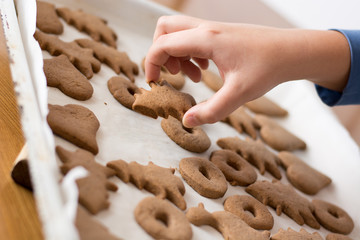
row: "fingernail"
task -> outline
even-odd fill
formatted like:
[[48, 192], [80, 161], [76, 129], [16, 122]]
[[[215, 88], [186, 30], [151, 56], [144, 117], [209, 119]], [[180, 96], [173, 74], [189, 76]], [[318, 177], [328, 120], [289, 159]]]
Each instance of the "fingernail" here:
[[192, 114], [188, 114], [190, 115], [184, 117], [183, 120], [183, 125], [188, 128], [192, 128], [196, 126], [200, 125], [200, 123], [196, 116]]

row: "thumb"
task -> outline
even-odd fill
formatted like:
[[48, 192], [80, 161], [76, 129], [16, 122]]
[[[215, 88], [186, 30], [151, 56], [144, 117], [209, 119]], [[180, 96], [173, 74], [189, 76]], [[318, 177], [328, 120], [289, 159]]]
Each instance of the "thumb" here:
[[227, 79], [227, 80], [221, 89], [212, 96], [211, 98], [204, 102], [198, 104], [189, 109], [185, 114], [183, 118], [183, 126], [190, 128], [204, 124], [209, 123], [214, 123], [225, 118], [232, 112], [245, 102], [245, 99], [240, 99], [241, 93], [241, 87], [237, 85], [233, 79]]

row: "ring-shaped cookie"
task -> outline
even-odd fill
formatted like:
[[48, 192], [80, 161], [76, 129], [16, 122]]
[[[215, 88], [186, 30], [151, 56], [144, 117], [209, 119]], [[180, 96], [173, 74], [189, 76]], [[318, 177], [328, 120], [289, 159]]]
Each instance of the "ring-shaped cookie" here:
[[125, 78], [120, 76], [116, 76], [109, 79], [107, 84], [109, 90], [115, 99], [119, 102], [124, 106], [132, 110], [132, 106], [135, 100], [134, 94], [140, 92], [138, 87], [136, 85]]
[[313, 199], [312, 203], [314, 207], [314, 214], [317, 220], [322, 226], [330, 231], [337, 233], [345, 234], [349, 234], [353, 230], [354, 226], [353, 220], [351, 218], [344, 210], [337, 206], [333, 204], [321, 200]]
[[233, 151], [224, 149], [225, 150], [219, 150], [212, 152], [210, 157], [210, 161], [216, 165], [223, 173], [226, 178], [230, 183], [231, 185], [236, 186], [236, 185], [243, 186], [247, 186], [255, 182], [257, 178], [257, 175], [253, 167], [244, 159], [238, 154]]
[[181, 239], [186, 240], [192, 238], [192, 230], [190, 224], [185, 215], [185, 214], [169, 202], [167, 200], [163, 200], [156, 197], [147, 197], [140, 202], [136, 207], [134, 212], [135, 218], [138, 224], [149, 234], [156, 239], [170, 239], [179, 240]]
[[181, 147], [189, 151], [197, 153], [201, 153], [205, 151], [210, 147], [211, 143], [210, 139], [207, 135], [200, 127], [196, 127], [191, 129], [184, 128], [181, 122], [175, 118], [171, 116], [167, 117], [169, 118], [161, 120], [161, 126], [164, 131], [168, 136], [168, 137]]
[[214, 199], [219, 198], [223, 196], [227, 190], [227, 183], [225, 178], [222, 172], [212, 163], [206, 159], [198, 157], [188, 157], [190, 158], [185, 158], [180, 161], [179, 166], [180, 173], [186, 182], [197, 192], [202, 196]]
[[[271, 230], [274, 224], [274, 220], [273, 217], [265, 205], [264, 205], [256, 199], [250, 196], [244, 195], [235, 195], [227, 198], [224, 203], [224, 209], [229, 212], [233, 213], [239, 217], [250, 226], [255, 229], [260, 230]], [[250, 212], [251, 214], [246, 213]]]

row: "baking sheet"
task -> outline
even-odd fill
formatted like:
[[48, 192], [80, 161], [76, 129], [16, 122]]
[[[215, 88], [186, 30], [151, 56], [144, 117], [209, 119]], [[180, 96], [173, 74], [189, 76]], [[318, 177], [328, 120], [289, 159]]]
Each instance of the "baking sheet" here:
[[[300, 193], [309, 199], [316, 198], [329, 201], [342, 207], [350, 214], [354, 221], [355, 227], [350, 236], [355, 239], [360, 238], [360, 230], [359, 226], [360, 212], [358, 201], [360, 197], [360, 156], [358, 147], [328, 108], [322, 104], [315, 93], [313, 85], [303, 81], [299, 81], [280, 85], [266, 95], [289, 111], [289, 115], [286, 119], [277, 120], [280, 124], [302, 138], [307, 143], [308, 148], [305, 152], [298, 151], [294, 153], [310, 165], [326, 174], [332, 178], [333, 183], [314, 197], [310, 197]], [[101, 125], [97, 135], [99, 150], [96, 160], [102, 164], [118, 159], [122, 159], [129, 162], [134, 161], [144, 165], [151, 161], [163, 167], [169, 167], [178, 168], [179, 161], [184, 157], [199, 156], [208, 158], [213, 150], [220, 149], [216, 145], [216, 139], [223, 137], [237, 136], [245, 138], [232, 128], [223, 123], [202, 126], [212, 141], [210, 149], [202, 154], [191, 153], [181, 148], [169, 139], [160, 126], [161, 119], [152, 119], [132, 111], [124, 107], [115, 100], [107, 89], [107, 80], [111, 77], [117, 75], [103, 63], [100, 70], [90, 81], [94, 89], [94, 93], [91, 99], [81, 102], [68, 97], [55, 88], [48, 88], [48, 102], [52, 104], [80, 104], [87, 107], [95, 113], [99, 120]], [[67, 6], [73, 9], [80, 8], [87, 12], [107, 19], [109, 26], [115, 30], [118, 35], [118, 50], [127, 52], [131, 59], [139, 64], [150, 46], [157, 19], [161, 15], [175, 13], [165, 8], [145, 1], [123, 0], [107, 0], [103, 1], [89, 0], [80, 0], [74, 1], [65, 0], [61, 1], [48, 1], [55, 3], [57, 7]], [[110, 180], [118, 185], [119, 189], [116, 193], [109, 192], [111, 205], [109, 209], [101, 212], [95, 217], [110, 229], [112, 233], [124, 239], [152, 239], [136, 223], [133, 215], [133, 211], [140, 200], [152, 194], [145, 191], [140, 191], [131, 184], [125, 184], [115, 177]], [[184, 182], [186, 190], [185, 197], [188, 208], [195, 206], [200, 202], [205, 203], [205, 208], [211, 212], [223, 209], [222, 203], [226, 197], [237, 194], [246, 194], [243, 187], [234, 187], [229, 185], [228, 191], [223, 198], [215, 200], [204, 198], [198, 194]], [[182, 91], [189, 93], [199, 102], [207, 99], [214, 93], [202, 83], [196, 84], [187, 79], [186, 83]], [[275, 224], [271, 232], [275, 233], [281, 228], [286, 228], [290, 227], [298, 231], [301, 227], [284, 214], [277, 216], [274, 210], [269, 208], [275, 220]], [[200, 227], [192, 226], [193, 232], [193, 239], [222, 239], [221, 234], [207, 226]], [[65, 24], [63, 20], [64, 32], [59, 38], [68, 41], [79, 38], [89, 38], [87, 34], [80, 33], [74, 28]], [[76, 150], [75, 146], [55, 136], [55, 143], [64, 147], [69, 150]], [[149, 89], [145, 81], [144, 75], [142, 71], [136, 78], [136, 85]], [[258, 180], [266, 179], [271, 181], [271, 177], [267, 172], [263, 177], [258, 172]], [[329, 232], [322, 227], [319, 231], [324, 238]], [[303, 227], [310, 232], [316, 231], [305, 224]], [[51, 58], [47, 52], [43, 52], [43, 58]], [[282, 169], [283, 183], [288, 183]], [[177, 170], [174, 174], [181, 177]], [[42, 87], [44, 83], [35, 83]], [[43, 94], [43, 87], [38, 94]]]

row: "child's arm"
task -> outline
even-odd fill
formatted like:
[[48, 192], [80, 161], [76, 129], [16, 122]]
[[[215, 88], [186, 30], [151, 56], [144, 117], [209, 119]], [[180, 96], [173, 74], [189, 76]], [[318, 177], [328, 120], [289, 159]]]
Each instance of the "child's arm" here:
[[183, 120], [184, 126], [191, 127], [206, 123], [213, 123], [222, 119], [241, 105], [262, 95], [280, 83], [291, 80], [308, 79], [319, 85], [329, 89], [341, 92], [346, 85], [350, 69], [350, 51], [348, 42], [342, 34], [336, 31], [324, 31], [293, 29], [283, 29], [241, 24], [233, 24], [214, 22], [183, 16], [169, 16], [160, 18], [154, 36], [154, 41], [147, 55], [145, 64], [147, 81], [153, 81], [157, 79], [162, 65], [166, 66], [173, 74], [181, 70], [195, 81], [199, 81], [201, 76], [200, 69], [189, 60], [193, 59], [201, 68], [207, 68], [209, 58], [216, 64], [224, 81], [223, 87], [208, 100], [193, 107], [185, 115]]

